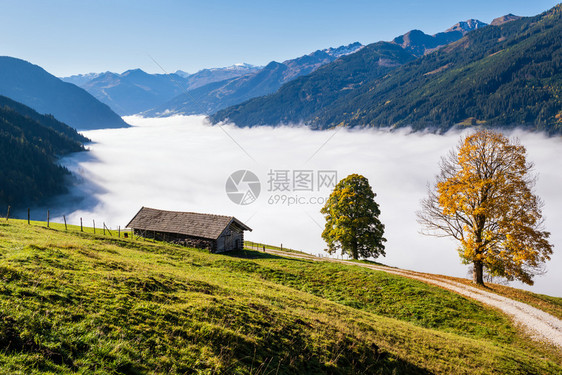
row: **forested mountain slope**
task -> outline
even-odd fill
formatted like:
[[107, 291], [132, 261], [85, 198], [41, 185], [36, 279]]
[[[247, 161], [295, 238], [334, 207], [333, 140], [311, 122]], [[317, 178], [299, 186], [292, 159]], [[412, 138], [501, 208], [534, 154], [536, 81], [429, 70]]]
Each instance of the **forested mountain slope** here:
[[82, 145], [87, 139], [79, 134], [73, 129], [58, 121], [54, 117], [42, 115], [20, 103], [15, 102], [8, 98], [0, 96], [0, 205], [2, 212], [7, 205], [15, 206], [23, 203], [32, 204], [48, 197], [65, 191], [64, 178], [69, 173], [66, 169], [56, 164], [57, 158], [68, 153], [80, 151], [84, 149]]

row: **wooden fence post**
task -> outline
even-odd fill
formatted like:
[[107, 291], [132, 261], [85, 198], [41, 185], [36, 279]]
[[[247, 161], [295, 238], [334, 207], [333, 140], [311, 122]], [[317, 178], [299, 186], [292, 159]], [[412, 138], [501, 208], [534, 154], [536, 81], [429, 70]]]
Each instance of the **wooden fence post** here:
[[30, 225], [30, 208], [28, 208], [27, 213], [27, 217], [28, 225]]
[[65, 226], [65, 230], [67, 230], [67, 224], [65, 215], [63, 215], [64, 222]]
[[83, 225], [82, 216], [80, 219], [80, 224], [81, 232], [83, 232]]
[[47, 214], [47, 227], [50, 227], [50, 212], [48, 209]]
[[105, 233], [106, 228], [110, 236], [112, 236], [111, 230], [106, 226], [105, 222], [103, 223], [104, 229], [104, 236], [105, 234]]
[[120, 226], [118, 226], [118, 236], [120, 239]]
[[93, 220], [93, 227], [94, 235], [96, 233], [95, 222], [95, 220]]
[[8, 221], [10, 213], [10, 208], [12, 207], [8, 206], [6, 217], [6, 221]]

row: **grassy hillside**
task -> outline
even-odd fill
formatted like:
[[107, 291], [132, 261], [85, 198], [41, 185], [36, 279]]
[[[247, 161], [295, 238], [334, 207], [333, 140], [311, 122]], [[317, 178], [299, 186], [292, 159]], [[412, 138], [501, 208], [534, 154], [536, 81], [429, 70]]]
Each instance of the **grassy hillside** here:
[[501, 313], [447, 291], [415, 281], [353, 266], [284, 258], [249, 250], [233, 254], [219, 255], [172, 245], [75, 232], [11, 220], [0, 222], [0, 373], [69, 373], [140, 374], [144, 373], [307, 374], [323, 373], [336, 374], [448, 373], [455, 374], [529, 373], [554, 374], [562, 372], [562, 357], [555, 349], [535, 343], [524, 336]]

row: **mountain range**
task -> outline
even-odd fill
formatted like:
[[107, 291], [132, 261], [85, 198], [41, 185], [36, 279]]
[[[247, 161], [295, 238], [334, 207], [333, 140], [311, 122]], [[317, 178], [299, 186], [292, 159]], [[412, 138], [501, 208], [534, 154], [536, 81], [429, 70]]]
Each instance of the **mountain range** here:
[[179, 70], [174, 73], [185, 78], [187, 84], [186, 89], [191, 90], [205, 85], [211, 83], [225, 80], [257, 72], [263, 68], [263, 66], [257, 66], [246, 63], [241, 63], [221, 68], [212, 68], [204, 69], [192, 74]]
[[346, 55], [352, 54], [362, 48], [361, 44], [356, 42], [346, 46], [318, 50], [310, 54], [299, 57], [295, 59], [287, 60], [281, 63], [272, 61], [259, 71], [234, 78], [202, 86], [184, 93], [161, 105], [142, 114], [148, 117], [156, 117], [177, 114], [189, 115], [194, 114], [210, 114], [228, 106], [240, 103], [248, 99], [273, 93], [286, 83], [299, 77], [310, 73], [322, 66]]
[[20, 59], [0, 55], [0, 94], [26, 105], [43, 114], [51, 114], [59, 120], [79, 130], [124, 127], [128, 126], [123, 120], [106, 105], [100, 102], [86, 91], [72, 84], [65, 82], [50, 74], [40, 67]]
[[146, 111], [160, 105], [185, 92], [211, 83], [237, 77], [258, 71], [262, 68], [248, 64], [238, 64], [228, 67], [222, 68], [204, 69], [196, 73], [191, 74], [181, 71], [171, 74], [149, 74], [140, 69], [128, 70], [120, 74], [111, 72], [83, 74], [60, 78], [66, 82], [76, 84], [87, 91], [96, 98], [110, 107], [118, 114], [124, 116]]
[[[241, 126], [288, 123], [304, 123], [317, 128], [328, 128], [336, 126], [412, 127], [416, 129], [429, 128], [445, 130], [455, 125], [524, 126], [549, 132], [560, 132], [562, 125], [562, 103], [560, 97], [562, 90], [562, 4], [537, 16], [524, 18], [508, 15], [494, 20], [490, 26], [471, 27], [468, 22], [452, 29], [467, 33], [462, 38], [433, 51], [433, 45], [417, 35], [399, 38], [390, 43], [380, 42], [366, 47], [360, 51], [321, 68], [311, 74], [288, 83], [274, 94], [264, 97], [256, 98], [220, 111], [211, 117], [213, 122], [231, 121]], [[412, 46], [412, 41], [420, 41], [425, 50]], [[392, 45], [399, 46], [407, 55], [400, 54]]]
[[387, 42], [383, 41], [363, 46], [359, 43], [321, 50], [280, 63], [273, 61], [264, 67], [242, 64], [221, 68], [205, 69], [193, 74], [179, 70], [172, 74], [150, 74], [136, 68], [119, 74], [110, 72], [78, 75], [58, 79], [36, 65], [10, 57], [0, 57], [0, 94], [27, 105], [39, 112], [52, 114], [58, 119], [80, 130], [128, 126], [118, 115], [141, 114], [148, 117], [175, 115], [208, 114], [212, 122], [231, 121], [241, 126], [272, 125], [288, 123], [303, 123], [316, 128], [327, 128], [340, 125], [357, 126], [432, 128], [447, 129], [453, 126], [481, 124], [502, 126], [521, 125], [558, 132], [562, 125], [562, 113], [559, 100], [560, 74], [560, 9], [560, 5], [536, 17], [521, 18], [512, 14], [497, 18], [489, 25], [474, 19], [463, 21], [440, 33], [429, 35], [419, 30], [412, 30]]
[[241, 126], [251, 126], [261, 124], [297, 123], [307, 121], [328, 109], [340, 98], [377, 79], [383, 77], [391, 71], [420, 57], [437, 50], [452, 42], [460, 39], [469, 32], [487, 26], [483, 22], [472, 19], [457, 24], [445, 31], [434, 35], [428, 35], [419, 30], [413, 30], [388, 42], [382, 41], [370, 44], [353, 54], [350, 54], [322, 67], [310, 74], [299, 78], [283, 86], [274, 94], [253, 99], [241, 104], [230, 107], [211, 116], [214, 122], [230, 120]]
[[233, 104], [237, 104], [251, 98], [272, 93], [284, 84], [300, 76], [308, 74], [321, 66], [331, 62], [342, 56], [350, 54], [362, 48], [361, 43], [353, 43], [346, 46], [321, 50], [280, 63], [273, 61], [264, 67], [244, 63], [222, 68], [204, 69], [192, 74], [179, 70], [171, 74], [149, 74], [139, 69], [129, 70], [120, 74], [111, 72], [83, 74], [60, 78], [66, 82], [76, 84], [110, 107], [120, 115], [130, 115], [140, 113], [148, 117], [155, 117], [176, 114], [209, 114]]
[[418, 57], [428, 53], [432, 52], [445, 45], [460, 39], [469, 32], [486, 26], [487, 24], [478, 20], [470, 19], [469, 20], [460, 22], [443, 32], [438, 33], [434, 35], [428, 35], [419, 30], [415, 29], [395, 38], [392, 43], [399, 45], [407, 51]]

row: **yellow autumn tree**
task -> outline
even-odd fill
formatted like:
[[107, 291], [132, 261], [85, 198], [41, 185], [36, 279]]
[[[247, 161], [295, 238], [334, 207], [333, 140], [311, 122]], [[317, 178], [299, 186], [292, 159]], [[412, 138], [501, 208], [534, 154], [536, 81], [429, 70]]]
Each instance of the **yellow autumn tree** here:
[[459, 255], [466, 264], [473, 263], [473, 282], [483, 285], [483, 272], [511, 280], [517, 279], [532, 286], [533, 276], [542, 273], [544, 262], [550, 259], [552, 247], [548, 240], [550, 234], [543, 229], [542, 202], [533, 191], [536, 179], [532, 172], [533, 164], [526, 161], [526, 149], [516, 140], [512, 141], [500, 133], [488, 130], [480, 130], [462, 139], [457, 147], [441, 160], [439, 174], [435, 185], [429, 188], [428, 197], [422, 201], [422, 208], [418, 213], [418, 222], [424, 226], [423, 234], [452, 237], [460, 242]]

